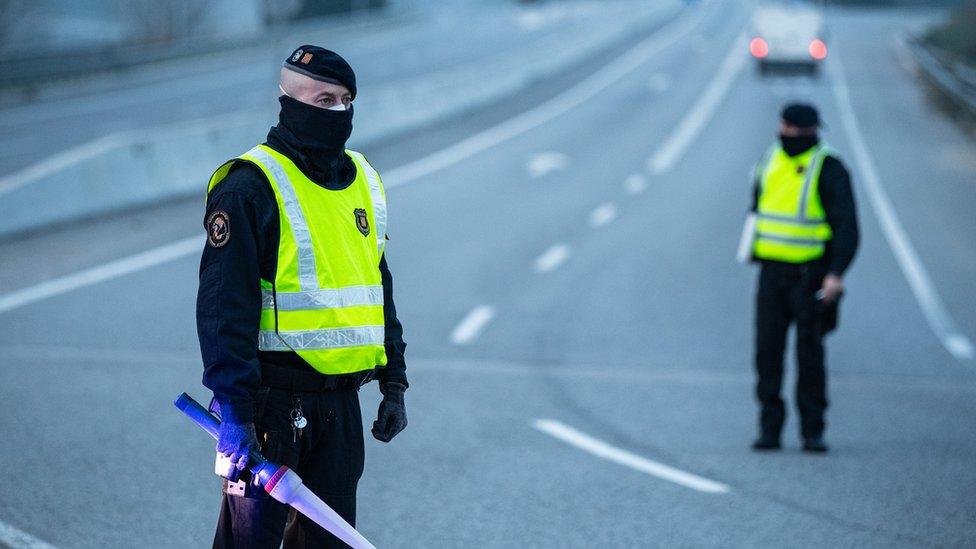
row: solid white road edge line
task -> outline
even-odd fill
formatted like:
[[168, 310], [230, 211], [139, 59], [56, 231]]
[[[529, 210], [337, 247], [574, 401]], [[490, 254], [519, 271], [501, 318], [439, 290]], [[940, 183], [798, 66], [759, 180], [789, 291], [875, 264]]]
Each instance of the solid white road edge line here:
[[676, 43], [700, 22], [713, 2], [707, 2], [693, 8], [689, 15], [684, 14], [574, 86], [555, 97], [523, 113], [428, 156], [390, 171], [383, 177], [387, 189], [400, 186], [441, 170], [546, 123], [588, 101], [626, 76], [668, 47]]
[[671, 467], [607, 444], [560, 422], [548, 419], [537, 419], [531, 424], [535, 429], [596, 456], [667, 481], [701, 492], [715, 494], [729, 493], [730, 489], [728, 485]]
[[495, 317], [495, 311], [493, 307], [489, 305], [481, 305], [472, 310], [453, 331], [450, 337], [451, 342], [456, 345], [464, 345], [473, 342], [479, 335], [484, 328]]
[[28, 534], [10, 525], [0, 521], [0, 543], [15, 549], [55, 549], [55, 547]]
[[195, 253], [202, 252], [205, 239], [201, 236], [195, 236], [92, 268], [54, 279], [0, 296], [0, 314], [34, 302], [161, 264]]
[[[713, 2], [707, 2], [692, 10], [689, 15], [683, 15], [579, 83], [543, 104], [428, 156], [386, 172], [383, 185], [388, 189], [403, 185], [448, 167], [500, 143], [529, 131], [584, 103], [632, 72], [665, 49], [677, 42], [703, 20], [707, 9]], [[55, 295], [95, 283], [89, 282], [71, 287], [64, 284], [90, 271], [84, 271], [27, 288], [0, 297], [0, 313]], [[54, 293], [35, 292], [60, 283], [62, 287]], [[143, 254], [91, 269], [96, 271], [114, 264], [132, 260]], [[150, 254], [188, 241], [182, 241], [146, 252]], [[183, 254], [172, 256], [167, 260], [173, 260], [191, 254], [194, 250], [185, 250]], [[139, 269], [125, 271], [96, 281], [107, 280]], [[112, 143], [93, 145], [95, 151]], [[92, 150], [84, 150], [83, 156], [93, 154]], [[13, 183], [2, 184], [13, 188]], [[5, 190], [0, 184], [0, 193]]]
[[658, 174], [670, 171], [709, 121], [727, 93], [739, 72], [747, 61], [746, 48], [746, 34], [739, 35], [733, 43], [731, 49], [713, 78], [697, 101], [688, 111], [676, 129], [658, 149], [648, 162], [648, 166], [653, 173]]
[[552, 246], [537, 258], [534, 263], [534, 268], [537, 273], [546, 273], [554, 270], [567, 260], [571, 254], [569, 245], [559, 243]]
[[928, 323], [945, 348], [958, 360], [968, 360], [974, 358], [974, 347], [968, 337], [959, 331], [935, 288], [927, 271], [917, 254], [884, 188], [876, 166], [870, 154], [855, 114], [848, 85], [843, 72], [843, 65], [835, 51], [829, 66], [834, 97], [870, 202], [888, 243], [915, 296]]

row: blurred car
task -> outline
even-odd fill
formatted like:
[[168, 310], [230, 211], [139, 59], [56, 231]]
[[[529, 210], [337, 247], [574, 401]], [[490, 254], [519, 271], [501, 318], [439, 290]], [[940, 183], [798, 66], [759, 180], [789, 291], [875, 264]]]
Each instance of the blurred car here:
[[798, 2], [791, 4], [765, 5], [759, 8], [754, 15], [752, 23], [753, 34], [749, 46], [750, 53], [757, 61], [760, 72], [765, 74], [775, 67], [785, 67], [802, 68], [813, 74], [818, 73], [820, 64], [827, 56], [827, 46], [825, 40], [825, 28], [821, 11], [806, 3]]

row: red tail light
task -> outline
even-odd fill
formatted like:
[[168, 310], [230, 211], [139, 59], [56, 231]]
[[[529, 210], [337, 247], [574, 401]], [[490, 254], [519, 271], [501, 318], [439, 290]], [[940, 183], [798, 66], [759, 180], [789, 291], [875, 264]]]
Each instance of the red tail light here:
[[823, 41], [819, 39], [814, 39], [810, 44], [809, 48], [809, 52], [812, 58], [816, 60], [824, 60], [827, 56], [827, 46]]
[[768, 45], [766, 41], [760, 37], [756, 37], [751, 41], [749, 46], [750, 52], [752, 56], [759, 59], [764, 58], [768, 55], [769, 51]]

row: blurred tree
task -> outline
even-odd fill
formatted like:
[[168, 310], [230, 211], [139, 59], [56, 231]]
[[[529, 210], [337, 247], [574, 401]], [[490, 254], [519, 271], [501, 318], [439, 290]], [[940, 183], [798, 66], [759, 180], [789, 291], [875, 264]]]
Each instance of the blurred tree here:
[[381, 7], [387, 4], [386, 0], [264, 0], [265, 12], [265, 20], [270, 23], [281, 22], [361, 10]]
[[959, 8], [952, 13], [945, 24], [935, 27], [927, 34], [926, 39], [929, 43], [945, 51], [950, 52], [972, 66], [976, 66], [976, 0], [970, 0], [967, 4]]
[[22, 21], [28, 9], [29, 0], [0, 0], [0, 50], [5, 49], [16, 25]]
[[304, 0], [263, 0], [263, 12], [265, 23], [272, 24], [284, 22], [293, 20], [300, 12], [304, 4]]
[[130, 35], [134, 41], [141, 43], [163, 44], [195, 35], [200, 28], [211, 4], [208, 0], [116, 0], [121, 19], [127, 23]]

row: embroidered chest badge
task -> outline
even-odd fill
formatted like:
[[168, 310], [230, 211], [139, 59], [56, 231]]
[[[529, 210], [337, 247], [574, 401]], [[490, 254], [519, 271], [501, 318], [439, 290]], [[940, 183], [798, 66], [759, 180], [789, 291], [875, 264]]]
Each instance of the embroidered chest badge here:
[[358, 208], [354, 209], [354, 213], [357, 227], [361, 233], [365, 236], [369, 236], [370, 232], [370, 228], [369, 224], [366, 209]]

